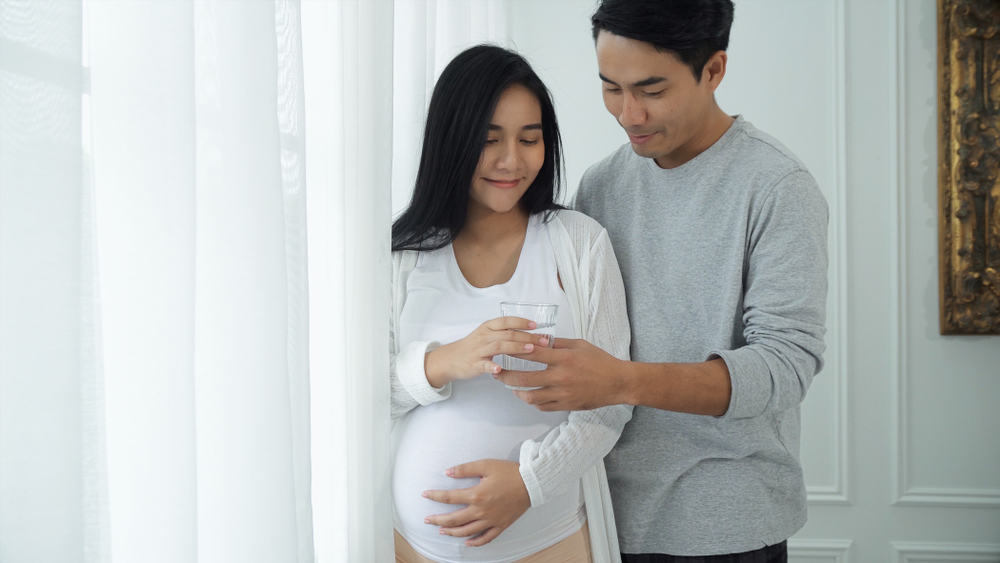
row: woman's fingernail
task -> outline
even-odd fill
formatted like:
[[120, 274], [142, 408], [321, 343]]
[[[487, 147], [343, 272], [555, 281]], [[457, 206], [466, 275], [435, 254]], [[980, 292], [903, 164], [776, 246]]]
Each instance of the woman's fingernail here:
[[445, 475], [451, 477], [454, 475], [454, 469], [452, 468], [450, 468], [445, 471]]
[[544, 346], [547, 346], [549, 342], [549, 337], [547, 336], [541, 336], [539, 339], [539, 343]]
[[524, 350], [529, 352], [533, 350], [533, 345], [529, 343], [524, 345]]
[[536, 329], [537, 327], [537, 323], [533, 321], [529, 321], [529, 329]]

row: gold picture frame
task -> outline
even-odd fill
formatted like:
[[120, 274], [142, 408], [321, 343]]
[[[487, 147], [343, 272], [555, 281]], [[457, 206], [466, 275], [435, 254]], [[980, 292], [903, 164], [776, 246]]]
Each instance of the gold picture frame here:
[[939, 278], [940, 330], [942, 334], [1000, 334], [1000, 0], [938, 0], [939, 156]]

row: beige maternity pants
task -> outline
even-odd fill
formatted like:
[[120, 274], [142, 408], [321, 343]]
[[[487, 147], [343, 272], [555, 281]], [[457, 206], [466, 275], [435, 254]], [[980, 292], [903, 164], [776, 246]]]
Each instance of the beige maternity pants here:
[[[525, 558], [521, 559], [518, 563], [584, 563], [592, 561], [591, 556], [589, 534], [587, 525], [585, 522], [581, 529], [557, 543]], [[395, 546], [395, 557], [396, 563], [437, 563], [432, 560], [422, 556], [414, 550], [398, 532], [394, 532]]]

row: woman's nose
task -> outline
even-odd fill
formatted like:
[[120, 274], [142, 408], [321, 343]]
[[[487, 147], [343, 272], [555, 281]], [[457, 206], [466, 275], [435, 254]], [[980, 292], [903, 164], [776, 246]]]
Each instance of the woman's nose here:
[[518, 147], [516, 143], [503, 143], [500, 153], [497, 158], [497, 166], [502, 169], [512, 169], [516, 167], [519, 160]]

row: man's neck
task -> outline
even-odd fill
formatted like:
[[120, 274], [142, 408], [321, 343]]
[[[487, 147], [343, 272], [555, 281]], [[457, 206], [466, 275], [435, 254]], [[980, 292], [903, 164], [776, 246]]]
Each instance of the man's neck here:
[[693, 137], [685, 148], [668, 155], [657, 157], [653, 160], [660, 168], [667, 169], [675, 168], [695, 158], [713, 145], [729, 130], [735, 119], [716, 106], [710, 113], [703, 128]]

